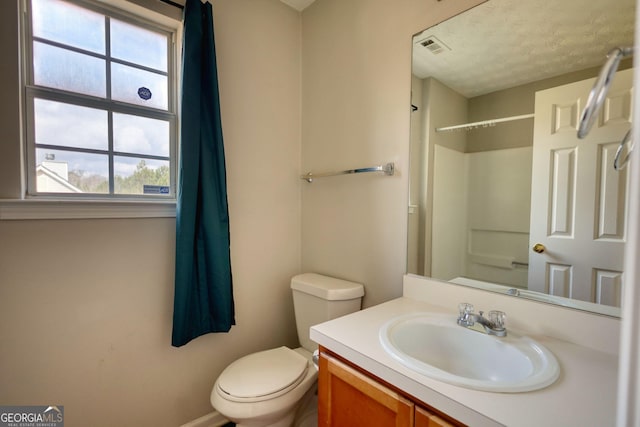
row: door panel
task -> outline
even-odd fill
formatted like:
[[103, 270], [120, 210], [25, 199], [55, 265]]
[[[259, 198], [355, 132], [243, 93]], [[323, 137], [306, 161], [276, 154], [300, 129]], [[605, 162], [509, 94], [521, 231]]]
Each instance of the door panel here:
[[570, 298], [616, 306], [620, 305], [626, 224], [627, 186], [628, 167], [621, 171], [613, 169], [613, 160], [619, 143], [630, 128], [631, 118], [631, 90], [633, 70], [625, 70], [617, 73], [599, 118], [587, 138], [579, 140], [576, 135], [579, 116], [595, 79], [587, 80], [537, 92], [535, 106], [531, 213], [530, 248], [539, 243], [545, 246], [544, 253], [529, 252], [529, 289]]

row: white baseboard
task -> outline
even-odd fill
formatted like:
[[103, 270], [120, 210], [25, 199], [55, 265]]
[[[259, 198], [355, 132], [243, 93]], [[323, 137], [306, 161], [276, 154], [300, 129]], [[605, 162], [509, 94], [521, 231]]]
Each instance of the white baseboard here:
[[214, 411], [199, 418], [189, 422], [180, 427], [219, 427], [229, 422], [226, 418], [216, 411]]

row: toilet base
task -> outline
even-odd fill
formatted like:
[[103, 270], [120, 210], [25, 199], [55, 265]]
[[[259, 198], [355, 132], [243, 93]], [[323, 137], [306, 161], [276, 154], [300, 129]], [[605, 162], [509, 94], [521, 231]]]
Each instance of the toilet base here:
[[297, 408], [287, 414], [282, 418], [270, 424], [263, 424], [259, 422], [251, 423], [237, 423], [235, 427], [317, 427], [317, 382], [302, 398]]
[[293, 424], [294, 427], [318, 427], [317, 389], [317, 383], [305, 397], [298, 411]]
[[295, 416], [295, 414], [290, 414], [274, 423], [266, 425], [258, 423], [240, 423], [236, 424], [236, 427], [291, 427]]

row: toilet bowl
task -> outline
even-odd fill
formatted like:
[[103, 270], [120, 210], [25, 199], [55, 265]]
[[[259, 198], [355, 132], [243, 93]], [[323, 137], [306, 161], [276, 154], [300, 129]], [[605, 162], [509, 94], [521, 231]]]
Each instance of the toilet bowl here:
[[293, 424], [298, 404], [304, 400], [306, 394], [314, 391], [318, 373], [317, 368], [311, 361], [311, 353], [301, 348], [293, 350], [286, 347], [280, 347], [245, 356], [228, 366], [215, 383], [211, 396], [211, 402], [215, 409], [239, 426], [260, 426], [287, 427]]
[[362, 285], [355, 283], [311, 273], [295, 276], [291, 281], [298, 334], [302, 347], [291, 349], [287, 347], [280, 347], [251, 354], [238, 359], [227, 367], [217, 379], [211, 393], [211, 404], [220, 413], [239, 427], [288, 427], [292, 426], [309, 427], [316, 425], [317, 400], [316, 396], [318, 369], [313, 360], [313, 352], [318, 348], [308, 337], [310, 326], [359, 310], [364, 290]]

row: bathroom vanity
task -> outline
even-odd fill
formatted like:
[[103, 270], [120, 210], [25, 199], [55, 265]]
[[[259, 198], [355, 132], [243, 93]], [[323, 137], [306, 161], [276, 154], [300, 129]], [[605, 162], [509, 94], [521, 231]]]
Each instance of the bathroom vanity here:
[[[321, 347], [318, 402], [320, 425], [441, 426], [561, 426], [612, 425], [615, 419], [617, 367], [618, 319], [583, 312], [452, 285], [408, 275], [404, 280], [403, 297], [312, 327], [311, 336]], [[560, 367], [560, 375], [553, 383], [539, 390], [513, 393], [481, 391], [440, 381], [411, 369], [392, 356], [381, 344], [380, 331], [390, 320], [412, 313], [432, 313], [438, 316], [450, 316], [455, 323], [458, 302], [471, 302], [480, 308], [504, 310], [507, 314], [507, 328], [514, 333], [529, 336], [552, 352]]]
[[365, 371], [321, 346], [319, 364], [320, 368], [318, 401], [319, 409], [319, 425], [324, 426], [330, 425], [351, 426], [443, 427], [464, 425], [441, 413], [400, 390]]

